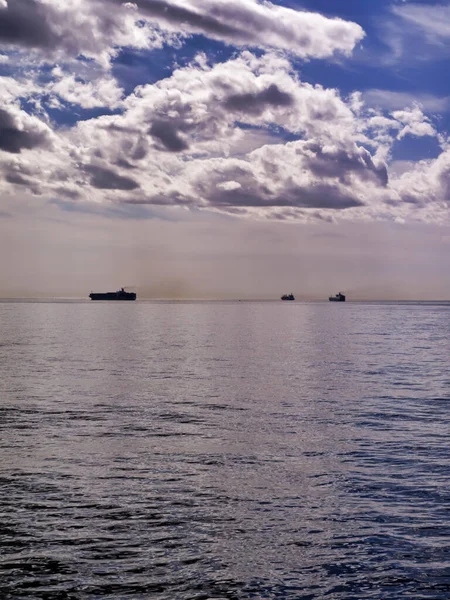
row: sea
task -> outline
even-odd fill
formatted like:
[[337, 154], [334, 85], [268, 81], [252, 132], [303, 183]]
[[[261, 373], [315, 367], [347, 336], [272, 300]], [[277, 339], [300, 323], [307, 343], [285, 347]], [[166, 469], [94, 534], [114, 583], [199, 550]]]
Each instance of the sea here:
[[211, 302], [9, 301], [0, 301], [0, 600], [154, 599], [159, 600], [283, 600], [450, 599], [450, 303]]

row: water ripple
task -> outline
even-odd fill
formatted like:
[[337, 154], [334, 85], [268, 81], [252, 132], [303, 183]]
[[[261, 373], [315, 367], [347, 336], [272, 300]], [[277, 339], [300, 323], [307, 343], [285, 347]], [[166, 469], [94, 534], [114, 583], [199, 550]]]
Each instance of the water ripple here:
[[350, 304], [342, 306], [297, 303], [289, 310], [281, 303], [142, 303], [131, 306], [105, 306], [101, 312], [88, 303], [0, 303], [0, 446], [3, 458], [0, 468], [0, 566], [3, 598], [50, 600], [122, 599], [191, 600], [252, 599], [313, 600], [420, 599], [447, 600], [450, 596], [449, 544], [450, 462], [448, 455], [448, 352], [450, 328], [447, 305]]

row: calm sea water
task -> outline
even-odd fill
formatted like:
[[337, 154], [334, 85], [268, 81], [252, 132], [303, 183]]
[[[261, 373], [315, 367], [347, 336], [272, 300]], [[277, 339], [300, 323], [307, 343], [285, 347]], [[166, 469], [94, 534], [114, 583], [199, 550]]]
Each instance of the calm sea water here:
[[410, 304], [251, 303], [169, 303], [9, 302], [0, 304], [0, 593], [2, 599], [80, 600], [85, 599], [331, 599], [449, 599], [450, 595], [450, 369], [450, 305]]

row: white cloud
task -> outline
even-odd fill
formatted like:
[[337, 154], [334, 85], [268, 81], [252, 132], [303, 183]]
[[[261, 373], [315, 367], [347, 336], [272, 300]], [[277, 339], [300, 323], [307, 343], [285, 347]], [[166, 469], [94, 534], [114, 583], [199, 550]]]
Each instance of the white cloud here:
[[101, 77], [93, 81], [80, 81], [73, 75], [64, 75], [61, 69], [57, 71], [53, 70], [53, 74], [57, 76], [56, 80], [47, 85], [42, 93], [54, 95], [67, 102], [78, 105], [86, 109], [106, 106], [112, 109], [117, 108], [121, 103], [123, 93], [122, 89], [118, 87], [115, 79], [109, 76]]
[[29, 57], [32, 50], [54, 60], [65, 58], [75, 59], [80, 55], [97, 61], [107, 68], [120, 47], [129, 47], [139, 49], [149, 49], [161, 47], [165, 41], [173, 40], [173, 35], [163, 33], [159, 28], [146, 23], [139, 23], [136, 12], [120, 4], [100, 0], [96, 1], [86, 0], [66, 0], [62, 3], [58, 0], [10, 0], [6, 5], [0, 6], [0, 22], [4, 23], [0, 31], [0, 45], [5, 48], [25, 50], [25, 56]]
[[258, 2], [254, 0], [186, 0], [136, 0], [136, 5], [143, 13], [163, 27], [168, 27], [172, 30], [188, 33], [202, 33], [208, 37], [239, 46], [253, 46], [283, 49], [304, 58], [308, 57], [323, 58], [331, 56], [336, 52], [351, 53], [355, 46], [365, 36], [362, 28], [356, 23], [325, 17], [317, 13], [298, 11], [268, 2]]
[[392, 12], [407, 22], [426, 33], [430, 42], [436, 44], [440, 42], [435, 37], [445, 39], [450, 37], [450, 6], [446, 5], [426, 3], [428, 4], [422, 4], [409, 3], [401, 6], [399, 5], [393, 7]]
[[365, 34], [358, 24], [338, 19], [331, 19], [315, 13], [297, 11], [267, 2], [262, 3], [252, 0], [140, 0], [134, 3], [117, 0], [67, 0], [63, 3], [59, 0], [13, 0], [0, 7], [0, 20], [5, 24], [0, 31], [0, 44], [12, 48], [25, 48], [28, 53], [32, 49], [53, 57], [68, 57], [75, 58], [80, 55], [93, 59], [107, 67], [119, 48], [126, 47], [148, 49], [162, 47], [164, 42], [175, 43], [184, 36], [197, 33], [232, 45], [282, 49], [302, 57], [326, 58], [338, 52], [348, 55]]
[[376, 108], [391, 110], [398, 110], [402, 109], [406, 106], [417, 104], [425, 110], [431, 112], [444, 112], [450, 109], [450, 96], [440, 97], [434, 96], [430, 94], [405, 92], [394, 91], [379, 89], [365, 90], [362, 94], [364, 100], [367, 105]]
[[0, 95], [4, 105], [13, 104], [20, 104], [20, 99], [28, 101], [44, 120], [48, 119], [46, 115], [44, 105], [54, 108], [65, 108], [62, 102], [73, 104], [86, 109], [101, 107], [112, 109], [119, 108], [122, 102], [123, 90], [119, 87], [115, 78], [101, 69], [89, 64], [76, 63], [71, 65], [66, 64], [56, 65], [51, 72], [51, 80], [43, 83], [40, 67], [31, 67], [17, 70], [15, 77], [0, 77]]
[[431, 1], [424, 3], [407, 2], [400, 4], [394, 4], [390, 9], [390, 16], [380, 21], [379, 30], [379, 35], [389, 47], [390, 51], [388, 55], [384, 55], [381, 59], [385, 64], [403, 64], [421, 63], [431, 60], [441, 59], [450, 55], [449, 47], [447, 42], [450, 35], [450, 6]]
[[[59, 132], [58, 156], [52, 157], [36, 153], [35, 160], [42, 172], [46, 160], [47, 177], [43, 177], [42, 184], [49, 194], [65, 189], [68, 197], [82, 196], [99, 201], [115, 200], [125, 202], [171, 206], [183, 205], [224, 211], [263, 215], [276, 211], [294, 216], [296, 210], [342, 210], [366, 205], [388, 182], [384, 163], [372, 158], [369, 152], [355, 143], [358, 138], [367, 139], [362, 132], [364, 119], [356, 116], [335, 90], [329, 90], [299, 81], [286, 60], [271, 54], [258, 58], [246, 51], [239, 58], [210, 67], [198, 61], [185, 68], [176, 70], [171, 77], [151, 85], [141, 86], [123, 102], [123, 114], [101, 117], [80, 122], [72, 129]], [[296, 135], [303, 139], [287, 143], [282, 142], [283, 132]], [[61, 83], [69, 80], [60, 69], [55, 72]]]
[[426, 136], [436, 136], [437, 132], [428, 119], [423, 113], [420, 107], [417, 105], [410, 108], [393, 112], [392, 116], [404, 126], [400, 131], [397, 138], [401, 139], [407, 135], [411, 135], [419, 137]]
[[[11, 130], [10, 117], [15, 135], [0, 150], [0, 167], [5, 175], [1, 190], [9, 194], [18, 189], [61, 201], [63, 207], [88, 203], [160, 207], [158, 211], [183, 207], [268, 218], [305, 220], [366, 219], [407, 219], [412, 215], [428, 220], [443, 219], [447, 190], [443, 183], [444, 162], [423, 164], [415, 171], [406, 166], [389, 177], [386, 163], [395, 140], [407, 136], [437, 135], [434, 126], [418, 104], [386, 114], [366, 106], [360, 94], [353, 94], [346, 102], [337, 91], [301, 81], [288, 60], [272, 52], [259, 57], [246, 50], [232, 60], [208, 66], [205, 56], [198, 56], [190, 65], [176, 70], [170, 77], [138, 88], [125, 99], [112, 77], [94, 68], [92, 82], [81, 72], [70, 74], [66, 63], [53, 68], [51, 81], [40, 86], [37, 76], [21, 82], [3, 82], [7, 101], [5, 128]], [[55, 107], [64, 100], [89, 109], [97, 106], [120, 107], [120, 113], [77, 122], [76, 126], [53, 130], [41, 99], [46, 93]], [[35, 102], [40, 117], [30, 117], [19, 107], [19, 97]]]
[[444, 220], [448, 219], [448, 210], [450, 206], [450, 151], [447, 150], [441, 153], [437, 159], [425, 161], [421, 161], [412, 165], [410, 169], [402, 173], [400, 177], [393, 182], [393, 187], [398, 193], [401, 199], [409, 203], [416, 205], [421, 208], [423, 213], [438, 215], [440, 219], [445, 212]]

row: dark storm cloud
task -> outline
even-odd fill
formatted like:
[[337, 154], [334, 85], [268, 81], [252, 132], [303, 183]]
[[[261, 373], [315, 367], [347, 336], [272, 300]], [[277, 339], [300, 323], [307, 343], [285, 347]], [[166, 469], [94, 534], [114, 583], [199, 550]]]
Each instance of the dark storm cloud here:
[[266, 89], [257, 93], [247, 93], [230, 95], [224, 102], [224, 106], [231, 111], [236, 111], [248, 113], [254, 115], [259, 115], [265, 110], [267, 106], [276, 107], [287, 107], [293, 105], [294, 99], [291, 94], [281, 91], [276, 84], [272, 84]]
[[154, 122], [150, 128], [149, 132], [152, 137], [155, 138], [162, 143], [165, 149], [171, 152], [179, 152], [185, 150], [190, 146], [180, 137], [177, 126], [172, 122], [163, 120], [159, 120]]
[[123, 168], [131, 170], [137, 168], [127, 160], [123, 158], [119, 158], [116, 162], [115, 164], [121, 168]]
[[0, 109], [0, 149], [10, 153], [18, 154], [23, 149], [31, 149], [46, 144], [46, 137], [43, 133], [23, 130], [18, 128], [13, 117], [5, 109]]
[[140, 129], [135, 127], [129, 127], [120, 125], [116, 123], [110, 123], [106, 125], [104, 124], [99, 125], [101, 128], [107, 130], [114, 132], [132, 134], [138, 134], [140, 133]]
[[85, 53], [99, 57], [105, 51], [112, 50], [116, 39], [124, 30], [123, 7], [114, 7], [111, 11], [111, 3], [107, 0], [87, 0], [77, 6], [63, 1], [50, 3], [36, 0], [8, 0], [7, 5], [3, 7], [3, 0], [0, 9], [0, 48], [9, 45], [42, 51], [46, 54], [62, 51], [72, 57]]
[[146, 144], [142, 143], [137, 144], [132, 154], [132, 158], [135, 160], [141, 160], [146, 157], [147, 153], [147, 149]]
[[413, 193], [403, 192], [401, 195], [401, 200], [391, 199], [386, 200], [385, 204], [392, 206], [400, 206], [404, 203], [414, 205], [417, 207], [422, 207], [426, 205], [428, 198], [424, 198], [422, 194], [418, 195]]
[[[360, 179], [374, 179], [384, 187], [388, 184], [388, 176], [387, 169], [385, 165], [376, 166], [370, 154], [366, 149], [361, 147], [357, 148], [352, 152], [339, 148], [333, 148], [324, 150], [320, 145], [315, 142], [308, 142], [296, 152], [303, 156], [307, 167], [316, 177], [337, 178], [342, 183], [349, 184], [349, 176], [354, 172]], [[312, 156], [308, 156], [307, 151], [315, 153]]]
[[9, 0], [7, 6], [0, 9], [0, 43], [20, 45], [31, 47], [51, 47], [57, 44], [58, 37], [52, 29], [48, 19], [48, 14], [44, 5], [34, 0]]
[[93, 165], [84, 166], [84, 170], [90, 174], [91, 178], [90, 182], [92, 186], [101, 189], [105, 189], [129, 191], [133, 190], [139, 187], [139, 184], [133, 179], [129, 177], [119, 175], [110, 169]]
[[[354, 207], [363, 206], [363, 202], [359, 200], [351, 190], [337, 184], [329, 183], [312, 183], [307, 186], [296, 185], [291, 178], [285, 182], [279, 181], [278, 191], [271, 190], [263, 181], [259, 181], [251, 170], [239, 166], [212, 174], [211, 179], [197, 182], [198, 194], [208, 199], [210, 206], [222, 209], [226, 207], [243, 208], [287, 208], [324, 209], [341, 210]], [[241, 186], [233, 189], [225, 189], [221, 181], [235, 182]]]
[[139, 161], [145, 158], [148, 152], [148, 141], [141, 135], [131, 135], [127, 136], [123, 136], [118, 142], [121, 150], [115, 164], [120, 167], [128, 170], [137, 168], [133, 161]]
[[69, 189], [68, 188], [60, 187], [55, 190], [58, 194], [74, 200], [80, 197], [82, 195], [77, 190]]
[[22, 165], [6, 166], [3, 167], [3, 176], [5, 181], [13, 185], [23, 186], [27, 188], [28, 191], [35, 195], [39, 195], [42, 193], [39, 184], [36, 179], [31, 179], [27, 176], [32, 174], [30, 169]]
[[[447, 203], [449, 203], [450, 195], [450, 168], [444, 168], [440, 173], [438, 179], [442, 190], [443, 190], [445, 198]], [[419, 199], [416, 195], [412, 194], [408, 194], [404, 193], [403, 196], [404, 199], [409, 198], [408, 202], [420, 204], [423, 199]]]
[[225, 206], [256, 208], [281, 207], [327, 209], [341, 210], [356, 207], [363, 206], [362, 202], [346, 190], [342, 190], [339, 186], [321, 184], [308, 187], [290, 187], [277, 194], [270, 194], [264, 189], [240, 188], [236, 190], [225, 190], [219, 189], [211, 190], [209, 198], [211, 205], [219, 208]]
[[39, 182], [39, 177], [36, 177], [39, 173], [38, 169], [34, 168], [15, 160], [9, 163], [6, 159], [1, 168], [1, 177], [7, 182], [13, 185], [22, 186], [26, 187], [32, 194], [40, 194], [41, 192]]
[[324, 184], [317, 184], [307, 188], [301, 187], [292, 187], [288, 189], [278, 197], [276, 205], [282, 206], [284, 201], [286, 206], [293, 206], [303, 208], [330, 209], [341, 210], [351, 208], [364, 206], [363, 202], [354, 196], [351, 192], [336, 185]]
[[258, 189], [244, 188], [240, 188], [236, 190], [225, 190], [219, 189], [211, 190], [210, 194], [208, 198], [212, 206], [219, 207], [225, 206], [240, 207], [255, 207], [272, 205], [274, 199], [260, 194]]
[[6, 174], [5, 179], [8, 182], [12, 184], [19, 185], [24, 185], [28, 186], [31, 185], [31, 181], [18, 173], [13, 172], [11, 173]]

